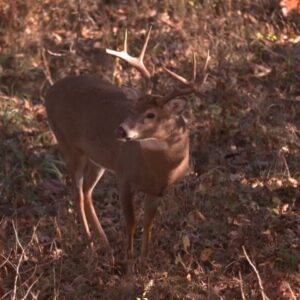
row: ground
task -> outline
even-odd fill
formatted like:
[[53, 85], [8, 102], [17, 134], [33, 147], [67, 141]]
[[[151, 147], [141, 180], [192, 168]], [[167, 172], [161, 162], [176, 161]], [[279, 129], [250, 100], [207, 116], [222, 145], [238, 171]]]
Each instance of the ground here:
[[[3, 299], [246, 299], [300, 299], [300, 212], [299, 208], [300, 152], [299, 128], [300, 124], [300, 16], [295, 13], [283, 17], [279, 2], [274, 0], [248, 1], [114, 1], [65, 1], [61, 0], [37, 2], [16, 0], [8, 3], [0, 1], [0, 206], [0, 294]], [[96, 74], [118, 85], [140, 86], [142, 82], [137, 72], [105, 54], [104, 48], [120, 48], [125, 30], [129, 31], [129, 48], [131, 53], [137, 54], [150, 24], [152, 27], [151, 39], [146, 56], [146, 65], [158, 74], [157, 94], [168, 90], [174, 82], [163, 71], [162, 66], [166, 66], [189, 79], [193, 53], [197, 57], [199, 77], [208, 52], [211, 57], [207, 71], [208, 77], [200, 95], [187, 97], [190, 103], [189, 120], [191, 143], [191, 173], [175, 186], [171, 187], [162, 199], [153, 230], [153, 239], [149, 259], [143, 261], [140, 256], [141, 230], [139, 225], [135, 239], [135, 258], [129, 271], [125, 259], [125, 231], [114, 176], [107, 173], [97, 187], [95, 193], [95, 205], [113, 249], [113, 258], [97, 249], [94, 253], [83, 242], [70, 191], [70, 181], [48, 124], [44, 106], [45, 93], [53, 82], [68, 75], [85, 73]], [[136, 198], [136, 208], [140, 224], [143, 217], [143, 194]]]

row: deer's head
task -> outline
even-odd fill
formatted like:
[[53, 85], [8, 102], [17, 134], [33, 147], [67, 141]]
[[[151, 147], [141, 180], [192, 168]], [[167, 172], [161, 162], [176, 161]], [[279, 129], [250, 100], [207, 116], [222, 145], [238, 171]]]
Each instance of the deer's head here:
[[171, 134], [174, 127], [178, 122], [180, 118], [182, 122], [181, 114], [186, 107], [186, 99], [177, 99], [177, 97], [199, 92], [200, 88], [207, 78], [206, 70], [210, 57], [208, 53], [206, 61], [203, 70], [203, 77], [201, 83], [196, 83], [196, 60], [194, 54], [193, 65], [193, 75], [190, 81], [166, 68], [163, 69], [183, 85], [181, 86], [175, 86], [173, 90], [163, 95], [152, 95], [153, 81], [154, 76], [145, 66], [143, 61], [149, 39], [151, 29], [150, 27], [141, 52], [138, 57], [133, 57], [128, 54], [127, 47], [127, 30], [125, 35], [124, 48], [122, 51], [118, 51], [106, 49], [107, 53], [120, 58], [136, 68], [146, 80], [146, 86], [145, 91], [141, 92], [128, 88], [122, 88], [127, 97], [133, 100], [133, 110], [123, 122], [119, 126], [116, 130], [116, 137], [121, 140], [141, 140], [150, 138], [163, 139], [169, 134]]

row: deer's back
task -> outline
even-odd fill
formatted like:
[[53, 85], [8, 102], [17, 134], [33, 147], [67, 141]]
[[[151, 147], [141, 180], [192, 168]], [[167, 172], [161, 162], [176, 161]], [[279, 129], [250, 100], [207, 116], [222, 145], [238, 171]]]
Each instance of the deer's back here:
[[118, 151], [120, 143], [115, 137], [114, 131], [122, 121], [126, 118], [132, 107], [131, 101], [127, 99], [121, 89], [105, 81], [93, 76], [82, 75], [69, 77], [63, 79], [54, 84], [47, 93], [45, 102], [49, 121], [52, 128], [61, 146], [76, 148], [87, 154], [87, 156], [107, 168], [113, 169], [113, 160]]

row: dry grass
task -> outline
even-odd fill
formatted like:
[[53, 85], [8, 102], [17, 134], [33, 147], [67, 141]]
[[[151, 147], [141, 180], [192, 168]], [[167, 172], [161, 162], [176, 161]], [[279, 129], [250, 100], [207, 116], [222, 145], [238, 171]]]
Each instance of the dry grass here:
[[[82, 1], [80, 12], [75, 1], [45, 1], [41, 3], [30, 1], [0, 2], [0, 196], [1, 215], [0, 226], [0, 293], [3, 299], [264, 299], [296, 299], [300, 298], [299, 266], [300, 262], [299, 221], [299, 147], [300, 81], [299, 18], [286, 19], [281, 14], [277, 1], [187, 1], [184, 7], [172, 5], [172, 1], [150, 1], [136, 5], [132, 14], [133, 0], [128, 4], [102, 4], [94, 1]], [[150, 261], [140, 262], [141, 231], [139, 227], [136, 237], [136, 258], [131, 275], [126, 274], [124, 261], [124, 228], [113, 176], [105, 176], [97, 189], [95, 197], [96, 206], [114, 251], [115, 263], [99, 252], [91, 254], [82, 242], [69, 191], [67, 177], [48, 126], [43, 104], [43, 97], [51, 82], [70, 74], [96, 73], [109, 80], [134, 85], [139, 83], [139, 75], [104, 55], [102, 48], [108, 47], [115, 48], [122, 44], [124, 28], [128, 27], [130, 35], [130, 50], [134, 53], [139, 49], [149, 23], [153, 28], [147, 64], [154, 65], [159, 73], [163, 64], [189, 76], [192, 53], [197, 52], [199, 66], [204, 62], [208, 48], [212, 57], [209, 67], [209, 77], [201, 98], [191, 98], [192, 111], [191, 125], [192, 156], [195, 173], [173, 188], [162, 200], [153, 231], [153, 244]], [[171, 84], [168, 77], [161, 73], [158, 90]], [[139, 220], [142, 219], [142, 194], [136, 200]]]

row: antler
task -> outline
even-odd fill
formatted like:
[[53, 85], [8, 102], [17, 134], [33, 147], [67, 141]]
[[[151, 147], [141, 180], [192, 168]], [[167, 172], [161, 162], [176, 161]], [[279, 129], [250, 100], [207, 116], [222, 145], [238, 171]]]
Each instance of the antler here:
[[165, 103], [174, 98], [180, 96], [186, 95], [192, 93], [198, 93], [200, 89], [201, 86], [206, 82], [208, 75], [206, 72], [210, 58], [209, 52], [208, 50], [206, 61], [202, 71], [203, 75], [203, 77], [200, 83], [196, 83], [196, 77], [197, 73], [196, 66], [196, 57], [194, 53], [193, 60], [193, 76], [192, 80], [189, 81], [183, 77], [177, 74], [165, 67], [164, 66], [164, 70], [187, 87], [186, 88], [182, 88], [176, 87], [168, 94], [164, 96], [159, 100], [161, 103]]
[[121, 51], [117, 51], [109, 49], [106, 49], [106, 53], [120, 58], [125, 61], [138, 70], [147, 81], [147, 86], [146, 93], [150, 93], [151, 91], [151, 75], [150, 73], [145, 66], [143, 61], [146, 50], [150, 35], [151, 30], [151, 26], [148, 32], [147, 36], [140, 54], [138, 57], [134, 57], [129, 55], [127, 49], [128, 49], [127, 44], [127, 29], [125, 33], [124, 45], [124, 49]]

